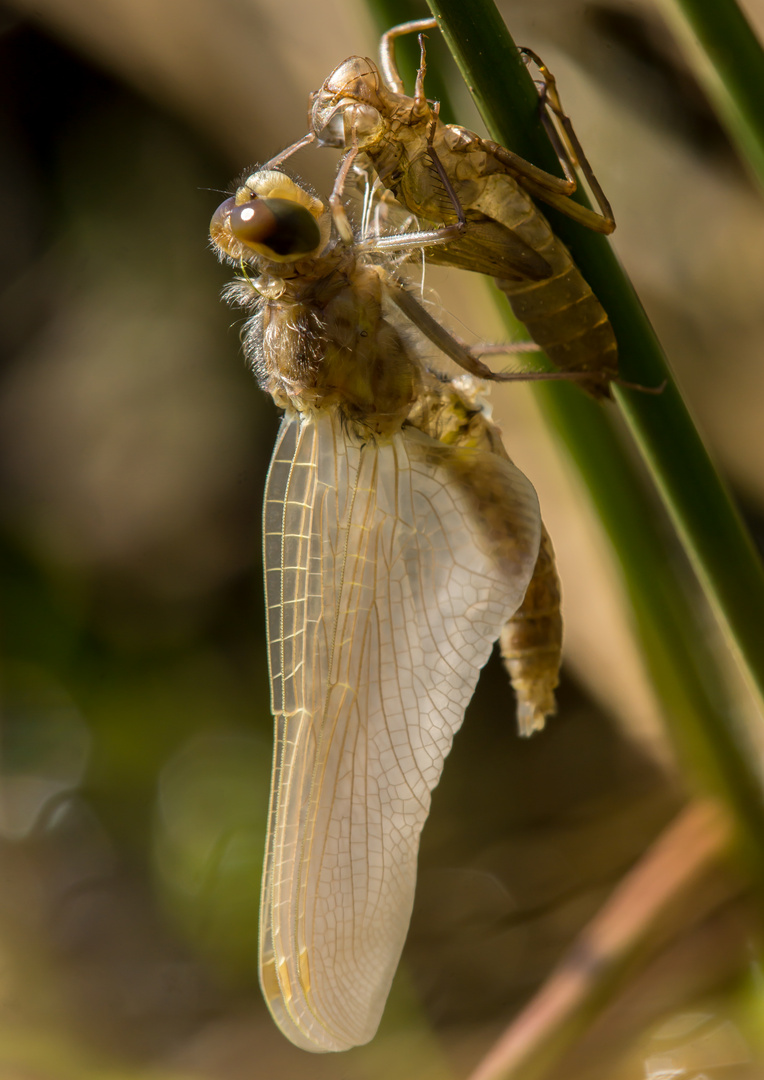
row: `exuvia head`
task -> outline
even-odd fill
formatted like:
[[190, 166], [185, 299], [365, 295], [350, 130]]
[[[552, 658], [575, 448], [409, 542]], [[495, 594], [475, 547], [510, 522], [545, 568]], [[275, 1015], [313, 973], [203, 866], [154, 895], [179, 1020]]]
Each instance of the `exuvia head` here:
[[323, 145], [341, 148], [356, 145], [361, 149], [373, 142], [386, 130], [385, 114], [390, 111], [389, 93], [383, 86], [379, 70], [370, 59], [354, 55], [341, 63], [325, 81], [320, 90], [311, 96], [309, 112], [309, 124], [318, 142]]

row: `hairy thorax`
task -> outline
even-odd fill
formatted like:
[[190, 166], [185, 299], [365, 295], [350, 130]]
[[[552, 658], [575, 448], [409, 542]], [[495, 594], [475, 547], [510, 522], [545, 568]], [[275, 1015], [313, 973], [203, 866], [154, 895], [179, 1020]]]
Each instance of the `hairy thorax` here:
[[262, 338], [257, 372], [264, 386], [277, 399], [302, 411], [339, 406], [347, 419], [383, 436], [400, 428], [419, 389], [419, 363], [393, 325], [382, 315], [382, 281], [376, 267], [345, 259], [333, 273], [312, 281], [306, 276], [286, 280], [280, 297], [263, 299], [262, 309], [257, 317]]

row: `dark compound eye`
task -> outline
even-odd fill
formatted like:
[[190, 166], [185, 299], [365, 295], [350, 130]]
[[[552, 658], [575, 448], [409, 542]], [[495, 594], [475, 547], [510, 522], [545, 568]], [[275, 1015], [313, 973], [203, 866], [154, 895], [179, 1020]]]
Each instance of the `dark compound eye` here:
[[212, 219], [211, 232], [213, 236], [227, 227], [231, 234], [244, 245], [267, 257], [272, 255], [281, 260], [295, 259], [312, 253], [321, 245], [321, 234], [316, 220], [306, 208], [291, 200], [280, 198], [255, 198], [239, 205], [233, 198], [225, 201], [218, 209]]

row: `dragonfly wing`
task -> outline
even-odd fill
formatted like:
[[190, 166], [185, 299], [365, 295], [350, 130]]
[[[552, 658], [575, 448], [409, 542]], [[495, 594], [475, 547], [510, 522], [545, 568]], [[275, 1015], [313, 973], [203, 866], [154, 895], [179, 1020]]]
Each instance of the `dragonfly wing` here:
[[[443, 245], [433, 245], [427, 249], [427, 261], [481, 273], [494, 277], [526, 281], [541, 281], [550, 277], [554, 270], [546, 259], [511, 228], [499, 221], [480, 215], [468, 218], [468, 227], [465, 234]], [[426, 223], [420, 221], [423, 228]]]
[[[419, 837], [443, 764], [483, 666], [505, 622], [521, 603], [536, 560], [540, 526], [535, 491], [518, 469], [498, 456], [447, 447], [410, 427], [383, 441], [361, 441], [332, 409], [308, 418], [292, 414], [284, 419], [270, 470], [263, 513], [270, 664], [276, 736], [269, 830], [261, 906], [261, 982], [266, 1000], [281, 1030], [301, 1048], [318, 1051], [343, 1050], [369, 1040], [376, 1031], [407, 932], [413, 902]], [[489, 485], [494, 506], [482, 514], [476, 506], [475, 484]], [[497, 511], [504, 518], [509, 538], [497, 536]]]

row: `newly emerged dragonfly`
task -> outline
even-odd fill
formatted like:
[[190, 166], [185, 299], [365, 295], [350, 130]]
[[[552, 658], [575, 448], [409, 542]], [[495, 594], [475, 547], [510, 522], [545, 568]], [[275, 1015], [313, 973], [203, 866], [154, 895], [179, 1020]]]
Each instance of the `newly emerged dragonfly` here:
[[[590, 373], [580, 384], [596, 399], [610, 396], [609, 384], [618, 374], [618, 350], [613, 330], [603, 307], [532, 199], [539, 199], [589, 228], [607, 234], [615, 228], [611, 210], [560, 103], [553, 76], [530, 50], [522, 50], [536, 63], [543, 77], [542, 115], [565, 174], [564, 180], [545, 172], [505, 148], [462, 127], [443, 123], [424, 92], [425, 58], [424, 39], [420, 36], [421, 59], [413, 98], [406, 95], [394, 58], [394, 41], [402, 34], [436, 27], [434, 18], [396, 26], [382, 37], [380, 68], [367, 58], [352, 56], [340, 64], [311, 99], [309, 134], [273, 160], [274, 165], [311, 140], [347, 151], [343, 169], [347, 175], [354, 160], [370, 165], [380, 181], [419, 221], [424, 230], [438, 229], [447, 243], [428, 247], [427, 260], [491, 275], [507, 296], [515, 314], [559, 369]], [[576, 188], [575, 169], [581, 167], [602, 212], [596, 213], [569, 198]]]
[[[269, 658], [276, 738], [260, 923], [260, 976], [264, 996], [279, 1027], [297, 1046], [314, 1051], [342, 1050], [369, 1040], [376, 1030], [405, 939], [412, 908], [419, 838], [442, 767], [484, 664], [499, 637], [519, 702], [522, 726], [530, 732], [552, 708], [560, 651], [559, 593], [553, 557], [532, 484], [510, 461], [480, 399], [480, 384], [470, 374], [451, 379], [428, 370], [396, 326], [396, 311], [442, 347], [448, 337], [397, 279], [387, 252], [395, 238], [349, 241], [333, 234], [331, 211], [282, 171], [255, 172], [215, 213], [209, 230], [217, 250], [243, 272], [228, 289], [228, 299], [251, 312], [243, 341], [261, 385], [285, 411], [268, 475], [264, 510], [264, 550]], [[449, 353], [478, 375], [489, 370], [453, 340]]]

